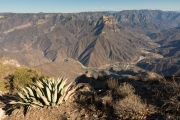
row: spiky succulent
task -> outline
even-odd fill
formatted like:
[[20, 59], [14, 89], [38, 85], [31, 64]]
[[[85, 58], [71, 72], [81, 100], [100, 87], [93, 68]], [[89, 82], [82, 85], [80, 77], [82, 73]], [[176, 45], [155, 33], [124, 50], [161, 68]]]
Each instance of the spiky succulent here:
[[42, 107], [45, 106], [49, 106], [60, 105], [65, 99], [66, 93], [69, 89], [71, 84], [65, 86], [66, 82], [67, 79], [61, 78], [59, 78], [56, 80], [52, 78], [48, 78], [50, 79], [39, 80], [35, 81], [37, 82], [32, 85], [24, 88], [22, 88], [22, 92], [18, 92], [18, 101], [12, 101], [8, 104], [12, 104], [12, 105], [17, 107], [18, 106], [25, 106], [29, 108], [29, 107], [38, 106]]

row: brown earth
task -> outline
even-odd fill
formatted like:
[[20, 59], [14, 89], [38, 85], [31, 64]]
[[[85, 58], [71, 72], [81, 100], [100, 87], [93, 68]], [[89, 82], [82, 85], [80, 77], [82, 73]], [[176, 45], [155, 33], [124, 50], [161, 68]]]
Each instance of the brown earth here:
[[[117, 101], [121, 101], [126, 100], [119, 97], [116, 91], [118, 89], [112, 86], [117, 86], [117, 82], [115, 79], [111, 79], [111, 80], [106, 77], [100, 77], [96, 80], [92, 78], [88, 78], [85, 76], [81, 76], [78, 81], [74, 85], [75, 88], [78, 88], [68, 100], [61, 105], [53, 107], [35, 108], [30, 109], [24, 117], [23, 108], [17, 109], [12, 112], [10, 116], [9, 116], [2, 120], [18, 120], [22, 119], [33, 120], [47, 120], [51, 119], [56, 120], [68, 120], [66, 119], [72, 120], [76, 119], [79, 120], [84, 119], [99, 120], [118, 119], [121, 115], [119, 116], [116, 112], [115, 106], [118, 106]], [[170, 78], [153, 80], [145, 80], [141, 79], [137, 80], [128, 79], [124, 80], [122, 79], [117, 81], [122, 85], [131, 84], [135, 89], [135, 94], [139, 96], [147, 104], [149, 112], [146, 117], [140, 119], [159, 119], [163, 120], [168, 119], [178, 119], [180, 116], [177, 114], [171, 112], [171, 110], [168, 110], [168, 106], [163, 106], [162, 110], [162, 105], [172, 98], [169, 98], [168, 95], [173, 96], [178, 95], [180, 88], [175, 84], [179, 84], [179, 77]], [[8, 103], [4, 101], [12, 99], [12, 97], [8, 97], [8, 95], [0, 96], [1, 103]], [[133, 95], [130, 95], [129, 101], [133, 102]], [[171, 109], [176, 111], [176, 107]], [[110, 80], [107, 85], [107, 80]], [[169, 89], [170, 93], [166, 90]], [[175, 83], [171, 80], [175, 80]], [[131, 114], [129, 117], [132, 118]], [[105, 100], [107, 102], [102, 102]], [[111, 97], [110, 92], [112, 95]], [[139, 108], [136, 109], [139, 110]]]

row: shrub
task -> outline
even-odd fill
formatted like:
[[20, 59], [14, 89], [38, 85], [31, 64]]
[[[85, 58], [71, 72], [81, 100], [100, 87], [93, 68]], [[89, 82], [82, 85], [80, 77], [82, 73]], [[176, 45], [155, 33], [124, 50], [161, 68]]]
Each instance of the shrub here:
[[130, 95], [134, 94], [135, 90], [133, 86], [131, 84], [124, 82], [124, 83], [119, 85], [119, 83], [117, 79], [111, 79], [107, 80], [107, 85], [109, 89], [113, 91], [113, 96], [119, 98], [119, 97], [123, 98], [129, 95]]
[[18, 101], [12, 101], [8, 104], [14, 105], [12, 107], [13, 109], [19, 107], [23, 106], [26, 108], [34, 107], [37, 106], [41, 107], [48, 106], [52, 106], [59, 105], [65, 100], [67, 100], [67, 98], [65, 98], [66, 93], [69, 89], [70, 83], [69, 85], [65, 87], [66, 81], [64, 78], [59, 78], [56, 80], [52, 79], [54, 78], [49, 78], [48, 80], [44, 79], [45, 80], [38, 80], [32, 85], [28, 87], [24, 88], [22, 88], [23, 93], [18, 92]]
[[167, 112], [173, 114], [175, 116], [179, 116], [180, 114], [180, 95], [175, 96], [172, 97], [168, 100], [166, 100], [162, 107], [162, 109], [163, 109]]
[[[5, 82], [4, 78], [10, 74], [12, 74], [14, 72], [15, 68], [15, 66], [11, 65], [7, 65], [0, 63], [0, 90], [6, 92], [7, 92], [7, 89], [4, 87], [6, 86], [4, 82]], [[1, 59], [0, 61], [1, 63]]]
[[97, 109], [95, 104], [89, 104], [88, 108], [92, 111], [96, 111]]
[[37, 79], [43, 80], [41, 79], [45, 78], [45, 75], [41, 73], [38, 69], [28, 68], [16, 68], [16, 69], [13, 74], [11, 74], [5, 77], [5, 83], [4, 81], [6, 89], [9, 90], [10, 93], [12, 93], [16, 92], [20, 90], [20, 88], [23, 88], [28, 85], [33, 84], [34, 81], [35, 83]]
[[116, 90], [119, 86], [118, 80], [116, 79], [111, 79], [107, 80], [107, 85], [110, 90]]
[[180, 82], [179, 84], [180, 80], [180, 79], [175, 79], [174, 75], [173, 77], [169, 79], [171, 80], [166, 79], [168, 80], [165, 79], [163, 83], [160, 87], [158, 87], [156, 91], [157, 91], [156, 94], [160, 96], [156, 96], [156, 97], [161, 100], [158, 101], [161, 101], [163, 103], [161, 107], [163, 112], [168, 113], [168, 116], [171, 116], [171, 118], [176, 119], [180, 119]]
[[107, 105], [112, 106], [113, 102], [113, 99], [112, 94], [109, 90], [107, 93], [102, 99], [103, 104]]
[[133, 86], [127, 83], [124, 83], [120, 85], [117, 89], [118, 94], [123, 98], [127, 96], [132, 95], [134, 94], [135, 90]]
[[118, 101], [114, 106], [115, 112], [117, 116], [121, 119], [146, 119], [146, 117], [148, 114], [147, 104], [146, 104], [141, 100], [139, 96], [133, 95], [129, 96], [128, 96], [123, 99]]

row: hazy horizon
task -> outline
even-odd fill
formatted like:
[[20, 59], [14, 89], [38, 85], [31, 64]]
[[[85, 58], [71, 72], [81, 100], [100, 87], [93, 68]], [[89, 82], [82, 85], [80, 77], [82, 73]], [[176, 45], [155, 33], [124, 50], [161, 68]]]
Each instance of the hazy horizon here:
[[91, 0], [91, 1], [75, 0], [77, 1], [69, 0], [64, 1], [60, 0], [50, 0], [52, 1], [46, 0], [28, 0], [30, 1], [22, 0], [1, 0], [0, 13], [37, 13], [41, 12], [46, 13], [70, 13], [89, 12], [93, 12], [112, 11], [133, 10], [139, 10], [144, 9], [153, 10], [172, 11], [180, 11], [179, 5], [180, 1], [176, 0], [151, 0], [126, 0], [128, 1], [122, 0], [114, 0], [110, 1], [106, 0]]
[[[91, 13], [95, 12], [93, 13], [98, 12], [104, 12], [115, 13], [123, 11], [126, 11], [126, 10], [122, 10], [120, 11], [87, 11], [73, 12], [0, 12], [0, 14], [6, 14], [10, 13], [14, 14], [12, 13], [17, 14], [15, 13], [20, 14], [36, 14], [43, 13], [48, 14], [53, 13], [51, 14], [56, 13], [62, 13], [66, 14], [70, 13], [68, 14], [73, 13], [87, 13], [85, 12], [89, 13], [87, 12], [93, 12]], [[174, 11], [172, 11], [168, 10], [170, 11], [166, 10], [168, 11], [164, 10], [160, 10], [160, 11], [169, 12], [180, 12], [180, 10]], [[141, 10], [153, 10], [153, 9], [138, 9]], [[138, 10], [136, 9], [131, 9], [134, 10]], [[154, 10], [158, 10], [159, 9], [155, 9]], [[132, 10], [128, 10], [127, 11], [131, 11]]]

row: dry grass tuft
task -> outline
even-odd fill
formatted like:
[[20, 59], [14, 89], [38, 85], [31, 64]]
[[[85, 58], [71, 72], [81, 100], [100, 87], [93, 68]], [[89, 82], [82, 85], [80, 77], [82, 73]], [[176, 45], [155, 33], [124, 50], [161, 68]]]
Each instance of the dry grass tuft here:
[[162, 80], [160, 85], [158, 85], [154, 91], [156, 100], [157, 101], [160, 103], [161, 108], [161, 112], [165, 114], [166, 114], [166, 115], [169, 120], [169, 116], [174, 119], [180, 119], [180, 78], [172, 76], [172, 78], [165, 78]]
[[108, 91], [107, 93], [102, 99], [103, 104], [106, 105], [112, 106], [113, 102], [113, 99], [111, 91]]
[[120, 82], [116, 79], [110, 79], [107, 81], [107, 85], [110, 90], [111, 92], [112, 90], [112, 94], [113, 98], [119, 99], [120, 98], [125, 98], [126, 96], [133, 95], [135, 91], [135, 88], [130, 84], [125, 82], [121, 84], [118, 83]]
[[110, 78], [112, 79], [107, 80], [107, 85], [110, 90], [116, 90], [119, 86], [119, 84], [118, 79], [114, 79]]
[[164, 105], [161, 107], [166, 111], [167, 111], [176, 115], [180, 115], [180, 95], [172, 97], [168, 100], [166, 101], [165, 101]]
[[124, 82], [126, 83], [121, 84], [117, 89], [118, 94], [123, 98], [125, 98], [127, 96], [133, 95], [135, 91], [135, 89], [131, 84]]
[[148, 109], [147, 104], [143, 102], [139, 96], [135, 95], [130, 95], [132, 96], [128, 96], [123, 99], [118, 101], [114, 106], [115, 112], [117, 116], [121, 119], [146, 119], [146, 117], [148, 114]]

